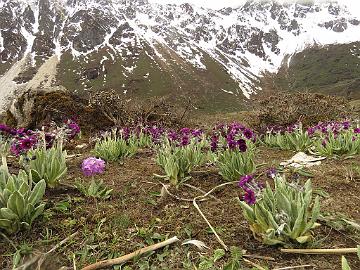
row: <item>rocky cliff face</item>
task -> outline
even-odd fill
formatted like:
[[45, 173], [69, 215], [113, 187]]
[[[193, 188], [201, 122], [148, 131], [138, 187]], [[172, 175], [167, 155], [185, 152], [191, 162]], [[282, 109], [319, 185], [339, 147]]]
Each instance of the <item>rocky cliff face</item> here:
[[359, 40], [360, 20], [345, 7], [335, 3], [315, 4], [311, 3], [281, 4], [271, 1], [260, 2], [249, 1], [239, 8], [226, 8], [219, 10], [204, 9], [187, 4], [177, 5], [167, 5], [151, 4], [145, 0], [0, 0], [0, 77], [0, 97], [11, 96], [14, 92], [34, 88], [51, 88], [56, 87], [82, 93], [106, 89], [115, 89], [130, 97], [134, 96], [165, 95], [176, 93], [195, 96], [204, 104], [212, 103], [211, 107], [236, 106], [237, 101], [243, 100], [260, 91], [259, 82], [264, 72], [276, 72], [281, 66], [289, 64], [292, 55], [312, 45], [323, 45], [341, 43], [348, 43]]

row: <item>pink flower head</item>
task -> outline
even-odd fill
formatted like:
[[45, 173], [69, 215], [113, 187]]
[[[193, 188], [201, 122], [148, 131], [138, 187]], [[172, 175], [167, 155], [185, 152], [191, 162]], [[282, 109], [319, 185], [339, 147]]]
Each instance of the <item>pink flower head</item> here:
[[101, 174], [104, 172], [105, 168], [105, 161], [101, 159], [98, 159], [94, 157], [89, 157], [82, 162], [82, 168], [81, 166], [82, 171], [85, 176], [93, 176], [97, 174]]

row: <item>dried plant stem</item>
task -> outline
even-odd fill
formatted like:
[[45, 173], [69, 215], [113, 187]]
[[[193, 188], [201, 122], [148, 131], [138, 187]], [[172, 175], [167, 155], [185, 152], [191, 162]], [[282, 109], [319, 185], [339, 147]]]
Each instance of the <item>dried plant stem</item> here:
[[255, 263], [250, 261], [250, 260], [243, 258], [243, 261], [250, 265], [254, 267], [256, 267], [257, 270], [266, 270], [266, 269], [259, 265]]
[[229, 185], [231, 185], [238, 182], [239, 181], [233, 181], [235, 182], [231, 182], [225, 183], [215, 187], [205, 194], [201, 196], [199, 196], [193, 199], [193, 204], [207, 224], [212, 231], [223, 248], [227, 251], [229, 250], [227, 246], [219, 236], [216, 231], [203, 213], [200, 209], [196, 201], [197, 200], [202, 200], [204, 199], [211, 194], [211, 193], [220, 188]]
[[154, 251], [158, 249], [174, 243], [180, 240], [176, 236], [165, 241], [146, 247], [134, 252], [118, 258], [114, 259], [106, 260], [98, 262], [82, 268], [82, 270], [93, 270], [100, 269], [113, 266], [116, 265], [122, 264], [136, 257], [148, 252]]
[[194, 197], [193, 204], [198, 211], [202, 217], [206, 222], [216, 237], [218, 241], [223, 247], [227, 252], [229, 250], [225, 243], [222, 240], [219, 236], [216, 231], [211, 224], [207, 219], [205, 215], [203, 214], [198, 205], [196, 202], [196, 198], [195, 199]]
[[275, 270], [289, 270], [301, 268], [312, 267], [314, 267], [314, 265], [297, 265], [299, 266], [295, 266], [285, 267], [272, 269]]
[[52, 248], [52, 249], [45, 253], [45, 255], [49, 255], [50, 254], [60, 247], [71, 239], [75, 237], [79, 232], [76, 232], [74, 233], [60, 242]]
[[281, 252], [285, 253], [300, 254], [342, 254], [353, 253], [357, 253], [358, 248], [340, 248], [338, 249], [281, 249]]
[[[184, 186], [186, 186], [190, 188], [200, 192], [204, 194], [206, 194], [206, 192], [199, 188], [189, 184], [184, 184]], [[209, 195], [209, 197], [214, 199], [221, 203], [222, 203], [222, 201], [214, 196], [213, 195]]]
[[276, 260], [272, 257], [262, 256], [258, 255], [244, 254], [243, 257], [257, 259], [265, 260], [270, 261], [274, 261]]
[[182, 198], [178, 196], [173, 194], [168, 190], [168, 186], [162, 183], [159, 183], [163, 186], [163, 190], [161, 190], [167, 192], [165, 193], [172, 197], [178, 200], [183, 201], [190, 202], [194, 201], [192, 199]]

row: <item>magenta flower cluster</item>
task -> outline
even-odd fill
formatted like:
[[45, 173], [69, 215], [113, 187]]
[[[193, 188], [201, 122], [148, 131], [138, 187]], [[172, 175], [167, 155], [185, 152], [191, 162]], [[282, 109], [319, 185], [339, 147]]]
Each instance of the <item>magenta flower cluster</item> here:
[[299, 127], [301, 125], [297, 124], [293, 124], [288, 126], [275, 125], [271, 125], [266, 128], [266, 133], [268, 134], [272, 134], [274, 135], [279, 134], [292, 133], [296, 131]]
[[157, 144], [160, 143], [163, 136], [165, 132], [165, 129], [155, 124], [146, 124], [148, 125], [141, 124], [135, 125], [137, 126], [123, 127], [118, 129], [121, 137], [125, 140], [127, 140], [131, 137], [134, 136], [138, 138], [139, 138], [141, 134], [150, 136], [153, 142], [153, 143]]
[[209, 140], [211, 151], [225, 150], [227, 149], [236, 150], [243, 152], [247, 152], [247, 141], [256, 142], [256, 134], [250, 129], [239, 123], [233, 123], [231, 124], [220, 124], [213, 128], [211, 132], [205, 133], [202, 129], [182, 128], [178, 130], [168, 129], [150, 124], [145, 125], [141, 124], [133, 127], [123, 127], [118, 129], [121, 137], [126, 140], [133, 136], [138, 137], [142, 134], [150, 136], [154, 144], [160, 144], [165, 139], [169, 140], [174, 146], [180, 147], [188, 145], [193, 141], [200, 143], [203, 139]]
[[73, 139], [79, 134], [81, 130], [79, 124], [74, 120], [76, 119], [69, 119], [67, 120], [66, 120], [64, 124], [65, 124], [65, 131], [69, 140]]
[[105, 162], [104, 160], [93, 157], [90, 157], [82, 161], [81, 169], [84, 175], [87, 176], [93, 176], [95, 175], [104, 173], [105, 169]]
[[[307, 132], [308, 136], [312, 137], [319, 136], [324, 138], [322, 143], [325, 147], [328, 141], [328, 137], [330, 133], [336, 138], [340, 133], [345, 132], [353, 132], [354, 135], [353, 140], [354, 142], [357, 138], [357, 135], [360, 134], [360, 127], [354, 127], [350, 121], [346, 120], [347, 121], [337, 121], [321, 122], [314, 126], [307, 128], [306, 132]], [[292, 133], [298, 130], [301, 124], [294, 124], [286, 127], [282, 126], [268, 126], [266, 133], [269, 134], [275, 134], [273, 135], [279, 134]]]
[[349, 121], [341, 121], [343, 122], [331, 121], [333, 122], [328, 122], [320, 123], [317, 125], [313, 127], [308, 128], [307, 132], [311, 137], [319, 135], [320, 136], [324, 138], [322, 141], [322, 146], [326, 146], [329, 140], [329, 134], [333, 135], [335, 139], [337, 138], [339, 134], [341, 134], [345, 132], [352, 132], [353, 135], [352, 140], [354, 141], [360, 138], [359, 136], [360, 132], [360, 128], [358, 127], [353, 127], [352, 123]]
[[246, 203], [250, 205], [254, 205], [256, 202], [257, 198], [260, 194], [264, 187], [265, 186], [260, 183], [256, 182], [254, 176], [250, 175], [246, 175], [242, 177], [241, 177], [239, 182], [239, 186], [244, 190], [245, 194], [243, 195], [243, 199]]
[[179, 130], [175, 130], [171, 129], [169, 130], [159, 126], [150, 124], [146, 125], [141, 124], [134, 127], [124, 127], [119, 130], [121, 137], [126, 140], [133, 136], [138, 137], [142, 134], [150, 136], [153, 142], [153, 143], [157, 144], [161, 143], [163, 139], [167, 138], [170, 142], [177, 146], [184, 146], [189, 145], [192, 139], [196, 138], [198, 142], [200, 141], [203, 133], [203, 130], [197, 129], [183, 128]]
[[221, 145], [223, 149], [238, 150], [241, 152], [247, 152], [247, 141], [256, 142], [256, 135], [251, 129], [247, 128], [243, 125], [237, 122], [228, 125], [222, 124], [217, 125], [213, 130], [211, 137], [211, 141], [210, 143], [212, 152], [218, 150], [220, 147], [221, 137], [225, 141], [225, 145]]
[[351, 130], [349, 129], [353, 126], [352, 125], [350, 121], [344, 121], [340, 122], [336, 121], [333, 121], [329, 122], [322, 122], [312, 127], [308, 128], [307, 133], [311, 136], [313, 136], [317, 134], [322, 134], [327, 135], [328, 133], [332, 133], [336, 136], [337, 135], [341, 132]]
[[[10, 151], [11, 150], [12, 154], [17, 155], [17, 156], [25, 153], [31, 149], [36, 148], [39, 143], [41, 134], [39, 130], [32, 130], [23, 128], [15, 129], [3, 124], [0, 124], [0, 134], [12, 140]], [[45, 130], [45, 139], [47, 148], [53, 145], [55, 139], [59, 133], [61, 129], [64, 129], [68, 140], [73, 139], [76, 135], [80, 133], [80, 128], [78, 124], [73, 120], [68, 120], [64, 122], [64, 126], [60, 128], [53, 124], [42, 129]]]

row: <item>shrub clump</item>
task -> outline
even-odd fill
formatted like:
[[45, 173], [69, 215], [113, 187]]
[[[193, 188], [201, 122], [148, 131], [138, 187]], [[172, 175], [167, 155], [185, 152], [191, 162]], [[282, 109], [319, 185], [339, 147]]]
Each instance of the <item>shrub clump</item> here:
[[348, 102], [344, 98], [319, 94], [303, 92], [291, 93], [279, 93], [263, 99], [258, 100], [258, 104], [259, 108], [258, 113], [258, 122], [255, 128], [259, 131], [264, 131], [269, 126], [289, 126], [295, 123], [301, 122], [304, 127], [312, 126], [320, 122], [324, 122], [332, 120], [349, 118]]

